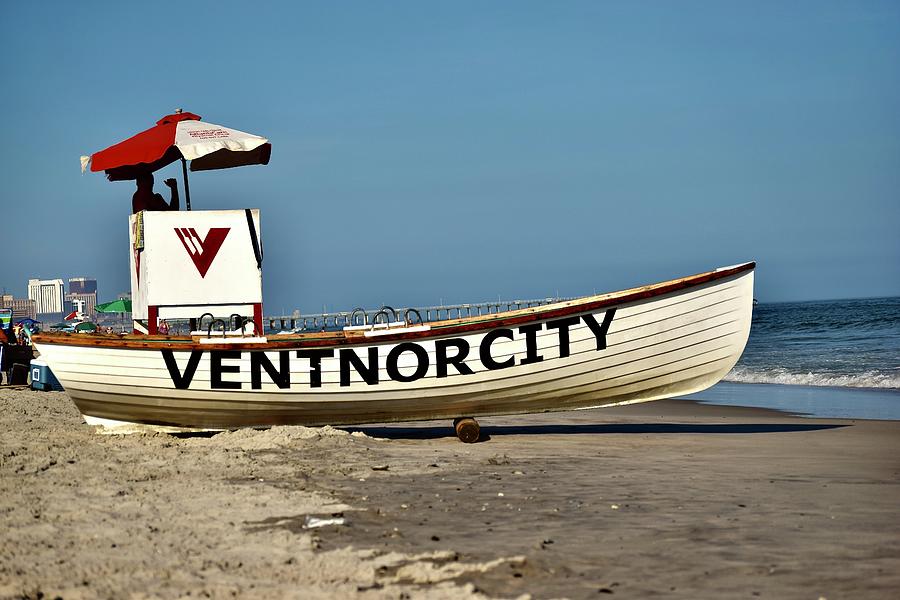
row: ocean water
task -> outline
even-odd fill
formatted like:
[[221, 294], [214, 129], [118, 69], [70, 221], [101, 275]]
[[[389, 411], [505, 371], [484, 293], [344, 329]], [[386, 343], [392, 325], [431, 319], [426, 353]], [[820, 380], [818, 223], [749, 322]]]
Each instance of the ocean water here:
[[794, 303], [760, 304], [755, 307], [750, 338], [741, 359], [726, 379], [731, 382], [863, 388], [876, 388], [900, 390], [900, 297], [887, 298]]
[[780, 409], [822, 417], [900, 419], [900, 297], [887, 298], [760, 304], [755, 307], [751, 333], [747, 346], [739, 362], [722, 383], [705, 392], [689, 397], [718, 404], [736, 404]]

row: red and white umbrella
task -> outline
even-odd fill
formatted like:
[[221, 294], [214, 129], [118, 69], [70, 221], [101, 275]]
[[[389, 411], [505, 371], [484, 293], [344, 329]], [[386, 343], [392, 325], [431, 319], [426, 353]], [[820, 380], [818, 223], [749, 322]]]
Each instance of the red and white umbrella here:
[[218, 169], [257, 164], [268, 164], [271, 153], [271, 145], [266, 138], [200, 120], [201, 116], [188, 112], [178, 111], [157, 121], [157, 125], [119, 143], [81, 159], [83, 173], [89, 164], [92, 172], [105, 171], [111, 181], [136, 179], [141, 172], [153, 172], [181, 158], [183, 169], [187, 207], [190, 211], [190, 201], [186, 161], [190, 161], [190, 171], [197, 171]]

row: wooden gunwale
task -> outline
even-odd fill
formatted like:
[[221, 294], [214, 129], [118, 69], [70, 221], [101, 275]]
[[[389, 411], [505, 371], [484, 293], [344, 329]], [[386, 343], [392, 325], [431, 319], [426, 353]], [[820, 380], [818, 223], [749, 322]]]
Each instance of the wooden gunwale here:
[[187, 351], [196, 349], [211, 350], [270, 350], [321, 347], [368, 346], [389, 342], [427, 338], [439, 338], [523, 324], [539, 320], [553, 319], [631, 302], [648, 299], [730, 277], [754, 269], [756, 262], [750, 262], [729, 268], [708, 272], [663, 282], [597, 296], [590, 296], [554, 305], [514, 310], [501, 313], [428, 323], [430, 329], [425, 331], [405, 332], [368, 337], [359, 334], [347, 335], [343, 332], [320, 332], [301, 334], [278, 340], [269, 339], [266, 343], [200, 343], [190, 336], [147, 336], [141, 335], [111, 336], [90, 334], [42, 333], [33, 336], [33, 342], [59, 345], [124, 349], [167, 349]]

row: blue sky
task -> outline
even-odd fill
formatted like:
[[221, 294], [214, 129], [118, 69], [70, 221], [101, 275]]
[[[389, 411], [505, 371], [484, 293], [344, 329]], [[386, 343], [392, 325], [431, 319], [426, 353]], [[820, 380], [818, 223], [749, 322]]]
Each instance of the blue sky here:
[[[765, 301], [900, 295], [900, 8], [897, 2], [710, 2], [369, 2], [155, 3], [152, 9], [129, 3], [104, 3], [6, 4], [0, 22], [0, 108], [5, 116], [5, 142], [0, 150], [4, 243], [0, 287], [24, 297], [28, 277], [96, 276], [104, 300], [128, 288], [127, 220], [133, 183], [108, 183], [101, 174], [80, 174], [78, 158], [130, 136], [180, 106], [217, 123], [270, 137], [274, 152], [269, 166], [197, 173], [190, 178], [193, 208], [262, 208], [265, 313], [393, 305], [419, 305], [611, 291], [749, 260], [759, 261], [756, 296]], [[176, 164], [157, 175], [158, 192], [163, 178], [181, 174]]]

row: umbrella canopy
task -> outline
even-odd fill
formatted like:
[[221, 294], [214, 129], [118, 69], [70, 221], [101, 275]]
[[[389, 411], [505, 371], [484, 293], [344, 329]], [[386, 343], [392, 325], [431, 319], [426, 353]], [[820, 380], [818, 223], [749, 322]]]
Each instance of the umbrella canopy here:
[[132, 300], [121, 299], [121, 298], [110, 302], [99, 304], [94, 307], [96, 312], [101, 313], [117, 313], [132, 312]]
[[156, 125], [121, 142], [93, 154], [83, 164], [83, 168], [89, 163], [92, 172], [105, 171], [111, 181], [135, 179], [140, 172], [152, 172], [164, 167], [179, 159], [191, 160], [190, 171], [209, 170], [256, 164], [268, 164], [271, 153], [271, 145], [266, 138], [218, 125], [201, 121], [201, 116], [188, 112], [177, 112], [159, 119]]

